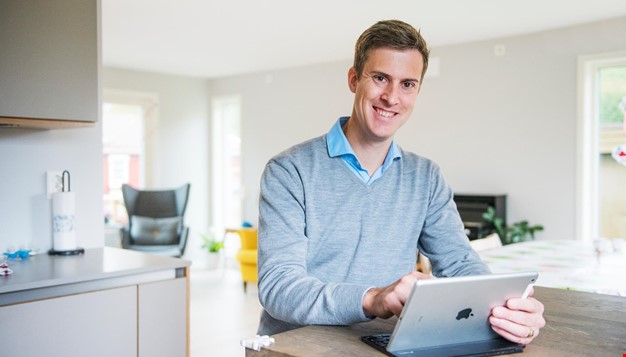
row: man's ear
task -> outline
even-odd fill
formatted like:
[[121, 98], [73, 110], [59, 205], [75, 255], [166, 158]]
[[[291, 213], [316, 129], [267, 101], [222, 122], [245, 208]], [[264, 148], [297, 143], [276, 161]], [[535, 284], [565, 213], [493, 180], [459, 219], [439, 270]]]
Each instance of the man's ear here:
[[356, 93], [356, 89], [358, 80], [358, 76], [356, 71], [354, 67], [351, 67], [348, 72], [348, 82], [350, 90], [352, 93]]

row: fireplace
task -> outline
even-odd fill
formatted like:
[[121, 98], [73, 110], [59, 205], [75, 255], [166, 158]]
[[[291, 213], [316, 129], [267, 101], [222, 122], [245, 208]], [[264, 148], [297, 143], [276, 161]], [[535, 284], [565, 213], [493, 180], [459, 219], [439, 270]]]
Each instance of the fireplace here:
[[465, 231], [470, 240], [482, 238], [494, 231], [494, 227], [482, 218], [483, 213], [487, 211], [488, 207], [493, 207], [497, 216], [503, 219], [503, 225], [506, 225], [506, 195], [503, 194], [493, 195], [456, 194], [455, 193], [454, 198], [458, 210], [465, 227]]

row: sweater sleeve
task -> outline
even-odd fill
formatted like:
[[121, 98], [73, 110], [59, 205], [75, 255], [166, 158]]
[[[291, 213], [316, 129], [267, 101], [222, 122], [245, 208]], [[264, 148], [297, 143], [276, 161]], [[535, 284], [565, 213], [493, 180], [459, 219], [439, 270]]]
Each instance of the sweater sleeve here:
[[362, 296], [370, 286], [340, 282], [325, 282], [307, 273], [307, 251], [308, 239], [306, 235], [306, 200], [300, 172], [294, 164], [288, 160], [271, 160], [267, 165], [261, 179], [261, 185], [259, 207], [259, 242], [258, 247], [259, 297], [264, 310], [275, 319], [298, 325], [322, 324], [345, 325], [368, 320], [362, 309]]
[[453, 199], [453, 192], [444, 179], [438, 166], [434, 165], [430, 175], [430, 198], [427, 213], [418, 243], [418, 249], [431, 260], [433, 275], [440, 277], [489, 274], [490, 270], [482, 261], [480, 257], [471, 247], [468, 239], [464, 232], [463, 224]]

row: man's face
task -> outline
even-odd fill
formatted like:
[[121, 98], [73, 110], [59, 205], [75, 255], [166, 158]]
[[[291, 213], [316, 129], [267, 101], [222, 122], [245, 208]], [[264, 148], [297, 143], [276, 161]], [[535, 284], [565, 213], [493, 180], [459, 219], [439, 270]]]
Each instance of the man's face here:
[[406, 50], [402, 51], [389, 48], [379, 48], [371, 50], [363, 68], [363, 72], [359, 79], [354, 68], [350, 69], [348, 75], [350, 90], [355, 94], [354, 107], [351, 119], [356, 121], [360, 139], [371, 143], [388, 141], [392, 139], [396, 131], [407, 121], [411, 114], [420, 88], [423, 65], [422, 55], [416, 50]]

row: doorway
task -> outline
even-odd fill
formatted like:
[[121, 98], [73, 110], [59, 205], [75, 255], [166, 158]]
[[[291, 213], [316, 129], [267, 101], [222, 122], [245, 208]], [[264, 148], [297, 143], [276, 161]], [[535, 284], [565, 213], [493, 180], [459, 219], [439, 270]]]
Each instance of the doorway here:
[[626, 116], [624, 112], [626, 104], [626, 51], [586, 56], [581, 56], [578, 61], [579, 87], [578, 151], [577, 204], [577, 240], [591, 240], [597, 238], [626, 238], [626, 167], [612, 158], [612, 151], [620, 145], [626, 145]]
[[241, 162], [241, 126], [240, 111], [241, 105], [239, 96], [221, 96], [212, 99], [212, 208], [212, 214], [213, 234], [217, 237], [222, 236], [226, 228], [239, 228], [242, 223], [242, 204], [243, 194]]
[[151, 94], [105, 89], [103, 93], [102, 114], [103, 170], [103, 203], [105, 231], [105, 245], [117, 247], [121, 246], [119, 234], [119, 228], [129, 223], [121, 189], [122, 184], [127, 183], [136, 188], [143, 188], [146, 184], [151, 182], [150, 165], [152, 137], [155, 131], [155, 123], [157, 104], [157, 96]]

